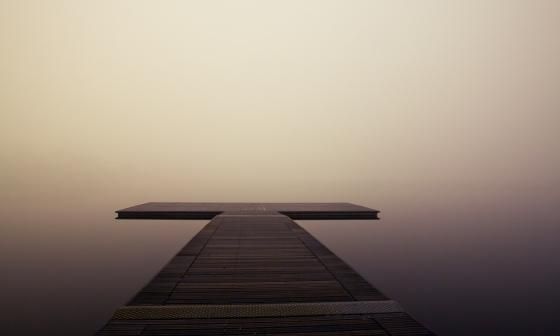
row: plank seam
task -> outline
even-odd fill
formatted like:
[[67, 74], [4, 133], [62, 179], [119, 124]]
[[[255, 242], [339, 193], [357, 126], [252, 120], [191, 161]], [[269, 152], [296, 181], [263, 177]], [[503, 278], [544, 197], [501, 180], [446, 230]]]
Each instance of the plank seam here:
[[113, 316], [113, 320], [139, 320], [146, 319], [153, 320], [207, 318], [230, 318], [253, 317], [277, 317], [300, 316], [345, 315], [391, 313], [400, 313], [405, 311], [395, 300], [384, 300], [382, 301], [357, 301], [335, 302], [300, 303], [260, 304], [207, 305], [170, 305], [148, 306], [125, 306], [117, 310]]
[[[296, 230], [299, 229], [303, 230], [306, 234], [310, 235], [304, 228], [299, 225], [293, 220], [287, 217], [290, 222], [286, 223], [288, 227], [296, 236], [302, 243], [315, 257], [332, 276], [334, 280], [338, 282], [344, 291], [352, 298], [356, 300], [355, 296], [351, 293], [349, 289], [340, 281], [336, 275], [325, 263], [317, 254], [311, 246], [309, 246]], [[312, 235], [311, 238], [315, 239]]]
[[[195, 257], [188, 267], [182, 275], [181, 278], [183, 278], [187, 274], [189, 270], [194, 264], [208, 243], [214, 235], [221, 224], [222, 220], [221, 219], [217, 219], [215, 218], [208, 222], [205, 226], [201, 231], [205, 229], [207, 226], [211, 225], [213, 221], [218, 221], [217, 225], [204, 243], [202, 247], [196, 255]], [[172, 290], [170, 291], [169, 292], [165, 301], [166, 302], [169, 300], [177, 288], [180, 282], [181, 281], [177, 281], [174, 286]], [[185, 245], [185, 248], [190, 242]]]

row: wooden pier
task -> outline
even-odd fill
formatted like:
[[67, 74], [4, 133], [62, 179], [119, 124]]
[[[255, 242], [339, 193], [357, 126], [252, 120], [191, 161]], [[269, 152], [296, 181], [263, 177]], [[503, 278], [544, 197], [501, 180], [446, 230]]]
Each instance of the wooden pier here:
[[292, 219], [376, 219], [378, 211], [346, 203], [149, 203], [118, 211], [118, 219], [212, 219], [127, 305], [117, 310], [110, 321], [99, 331], [97, 335], [434, 335], [403, 311], [398, 303], [387, 298], [300, 226]]

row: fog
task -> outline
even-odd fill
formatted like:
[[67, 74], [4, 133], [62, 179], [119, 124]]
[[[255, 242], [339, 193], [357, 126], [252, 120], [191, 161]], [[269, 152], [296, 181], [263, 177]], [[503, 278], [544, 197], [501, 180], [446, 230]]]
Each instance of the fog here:
[[51, 334], [91, 334], [203, 226], [203, 221], [113, 221], [115, 209], [151, 201], [351, 202], [381, 210], [381, 221], [299, 222], [390, 297], [400, 302], [412, 315], [441, 335], [558, 335], [554, 304], [560, 298], [558, 256], [560, 181], [560, 1], [287, 1], [0, 1], [0, 235], [1, 295], [6, 302], [3, 326], [24, 335], [46, 330]]

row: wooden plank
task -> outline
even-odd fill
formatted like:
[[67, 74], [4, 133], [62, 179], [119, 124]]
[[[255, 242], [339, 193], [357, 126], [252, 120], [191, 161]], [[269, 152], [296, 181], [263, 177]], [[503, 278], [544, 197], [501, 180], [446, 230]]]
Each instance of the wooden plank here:
[[377, 314], [403, 312], [402, 308], [396, 301], [390, 300], [382, 301], [363, 301], [302, 303], [258, 304], [234, 304], [218, 305], [214, 304], [206, 305], [197, 304], [191, 305], [160, 305], [138, 306], [127, 306], [119, 308], [112, 317], [116, 320], [130, 320], [163, 319], [171, 320], [201, 318], [231, 318], [254, 317], [274, 317], [317, 316], [351, 314]]
[[434, 334], [406, 314], [402, 313], [386, 313], [384, 314], [348, 314], [332, 316], [314, 316], [227, 318], [186, 319], [166, 320], [111, 320], [97, 335], [182, 335], [293, 335], [303, 335], [307, 336], [318, 335], [362, 335], [395, 336], [430, 336]]

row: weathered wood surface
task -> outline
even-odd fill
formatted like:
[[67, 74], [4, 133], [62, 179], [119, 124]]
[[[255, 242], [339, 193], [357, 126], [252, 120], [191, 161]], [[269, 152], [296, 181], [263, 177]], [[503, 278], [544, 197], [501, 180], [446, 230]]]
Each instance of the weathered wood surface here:
[[134, 305], [151, 304], [213, 304], [340, 301], [359, 300], [382, 300], [386, 298], [302, 228], [286, 216], [235, 216], [220, 215], [203, 228], [135, 298], [129, 303]]
[[259, 335], [326, 336], [348, 335], [405, 336], [424, 336], [432, 334], [405, 313], [388, 313], [390, 314], [347, 315], [325, 316], [238, 318], [216, 319], [147, 320], [111, 320], [98, 335], [142, 335]]
[[151, 202], [116, 211], [119, 219], [211, 219], [217, 215], [226, 212], [231, 213], [235, 212], [237, 213], [254, 214], [258, 212], [262, 214], [266, 212], [276, 213], [280, 213], [297, 220], [312, 219], [378, 219], [378, 215], [379, 211], [348, 203], [197, 203], [175, 202]]
[[204, 318], [193, 315], [187, 318], [175, 316], [152, 318], [139, 317], [126, 318], [126, 308], [155, 310], [160, 312], [170, 306], [176, 307], [198, 305], [211, 308], [226, 305], [255, 305], [256, 309], [267, 306], [300, 303], [311, 305], [327, 306], [333, 303], [370, 302], [392, 302], [290, 218], [268, 209], [258, 211], [238, 209], [215, 216], [143, 289], [101, 329], [98, 335], [433, 335], [402, 310], [376, 311], [360, 314], [349, 311], [334, 311], [324, 315], [313, 313], [301, 313], [290, 315], [290, 310], [268, 316], [264, 313], [249, 317], [245, 315], [216, 317], [214, 312]]

